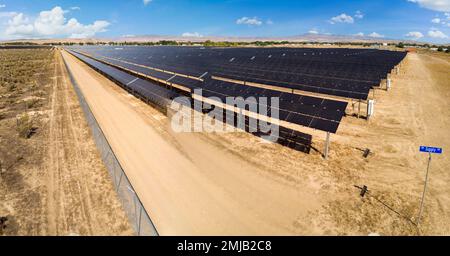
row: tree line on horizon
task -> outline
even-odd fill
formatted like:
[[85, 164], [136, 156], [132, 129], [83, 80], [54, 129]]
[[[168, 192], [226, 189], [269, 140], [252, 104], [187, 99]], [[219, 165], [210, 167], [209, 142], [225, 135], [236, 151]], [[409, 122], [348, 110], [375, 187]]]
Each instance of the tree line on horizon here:
[[[33, 42], [8, 42], [0, 44], [5, 46], [12, 45], [36, 45], [59, 46], [70, 46], [81, 45], [79, 46], [87, 45], [94, 46], [92, 45], [127, 46], [192, 46], [215, 47], [234, 47], [253, 46], [264, 47], [286, 45], [307, 45], [311, 44], [318, 45], [326, 45], [343, 46], [347, 45], [356, 46], [370, 47], [374, 45], [382, 45], [382, 43], [376, 42], [300, 42], [278, 41], [258, 41], [250, 42], [212, 41], [208, 40], [203, 42], [183, 42], [167, 40], [163, 40], [156, 42], [132, 42], [134, 41], [126, 42], [100, 42], [49, 42], [41, 44]], [[441, 46], [429, 44], [409, 43], [399, 42], [401, 43], [388, 43], [388, 46], [394, 46], [401, 49], [411, 47], [434, 48], [441, 52], [445, 50], [448, 54], [449, 52], [450, 45], [445, 46]]]

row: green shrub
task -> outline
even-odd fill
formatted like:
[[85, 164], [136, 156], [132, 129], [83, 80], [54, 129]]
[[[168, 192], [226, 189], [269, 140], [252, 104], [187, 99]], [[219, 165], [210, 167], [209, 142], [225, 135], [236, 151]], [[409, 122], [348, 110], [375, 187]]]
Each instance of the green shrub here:
[[39, 99], [32, 99], [26, 102], [27, 109], [30, 109], [34, 107], [39, 103]]
[[16, 87], [17, 88], [16, 84], [12, 83], [13, 84], [8, 84], [7, 88], [8, 92], [12, 92], [15, 91]]
[[30, 116], [26, 113], [17, 118], [17, 130], [21, 138], [29, 138], [33, 128], [32, 122]]

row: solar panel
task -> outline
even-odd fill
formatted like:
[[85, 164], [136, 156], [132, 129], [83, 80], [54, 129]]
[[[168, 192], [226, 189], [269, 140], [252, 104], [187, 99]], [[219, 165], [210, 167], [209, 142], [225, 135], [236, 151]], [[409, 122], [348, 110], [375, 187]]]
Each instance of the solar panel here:
[[178, 96], [178, 94], [172, 91], [166, 89], [150, 82], [146, 80], [138, 79], [134, 76], [115, 68], [72, 51], [70, 53], [101, 73], [105, 74], [106, 76], [125, 87], [129, 90], [144, 98], [154, 104], [162, 108], [166, 108], [170, 103], [172, 99]]
[[[336, 133], [340, 122], [345, 114], [345, 110], [348, 104], [344, 102], [339, 102], [317, 98], [284, 93], [274, 92], [270, 90], [259, 88], [253, 88], [252, 92], [256, 94], [250, 94], [245, 90], [248, 86], [210, 79], [204, 82], [206, 85], [203, 89], [203, 97], [216, 97], [220, 99], [222, 103], [227, 102], [227, 97], [233, 97], [233, 98], [241, 96], [245, 99], [255, 96], [260, 104], [259, 97], [269, 97], [267, 104], [267, 108], [271, 109], [270, 97], [275, 96], [284, 99], [285, 95], [296, 104], [290, 103], [284, 100], [280, 100], [279, 111], [279, 120], [311, 128], [333, 133]], [[322, 125], [312, 125], [311, 119], [323, 119], [322, 123], [337, 123], [335, 124], [330, 124], [326, 126]], [[226, 87], [233, 88], [233, 90], [227, 90]], [[269, 112], [266, 116], [272, 117]]]

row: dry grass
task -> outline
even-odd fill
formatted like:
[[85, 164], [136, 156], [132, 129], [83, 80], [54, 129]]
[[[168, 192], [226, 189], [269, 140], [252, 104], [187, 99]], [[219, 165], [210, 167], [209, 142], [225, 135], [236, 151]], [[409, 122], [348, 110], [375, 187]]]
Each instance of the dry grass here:
[[[54, 50], [46, 49], [34, 49], [32, 50], [0, 50], [0, 221], [0, 235], [61, 235], [74, 234], [87, 235], [132, 234], [108, 175], [97, 152], [73, 90]], [[85, 207], [81, 201], [89, 201], [91, 197], [95, 199], [96, 204], [91, 207]], [[90, 166], [82, 166], [80, 162], [87, 162]], [[96, 229], [92, 227], [92, 222], [101, 228]]]
[[[43, 162], [44, 152], [42, 145], [46, 135], [33, 127], [43, 127], [44, 121], [31, 113], [46, 110], [45, 104], [48, 100], [51, 89], [52, 64], [54, 53], [49, 50], [0, 50], [0, 163], [1, 167], [0, 184], [0, 217], [4, 217], [2, 232], [7, 235], [18, 234], [20, 224], [17, 220], [17, 216], [24, 215], [40, 215], [40, 210], [35, 209], [36, 204], [41, 204], [45, 199], [41, 196], [45, 191], [43, 187], [30, 185], [27, 181], [27, 176], [32, 174], [34, 166], [40, 166]], [[35, 219], [33, 225], [27, 224], [28, 228], [36, 228], [39, 219]], [[14, 216], [10, 215], [10, 212], [2, 210], [9, 207], [14, 208]], [[36, 82], [40, 85], [39, 97], [37, 97]], [[28, 98], [34, 99], [32, 105], [23, 100]]]

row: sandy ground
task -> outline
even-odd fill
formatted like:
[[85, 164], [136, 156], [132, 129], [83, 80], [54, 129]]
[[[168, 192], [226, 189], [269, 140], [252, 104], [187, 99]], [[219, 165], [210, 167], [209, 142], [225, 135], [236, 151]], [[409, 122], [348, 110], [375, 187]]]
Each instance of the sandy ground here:
[[[129, 95], [117, 86], [67, 54], [63, 53], [85, 96], [126, 172], [160, 233], [164, 235], [366, 235], [373, 233], [384, 235], [437, 235], [450, 234], [450, 176], [449, 169], [450, 161], [447, 155], [436, 156], [433, 161], [430, 185], [423, 222], [419, 229], [412, 223], [417, 216], [425, 173], [427, 156], [417, 152], [420, 145], [434, 145], [448, 148], [450, 141], [447, 136], [450, 122], [450, 103], [448, 99], [450, 91], [449, 63], [434, 56], [411, 54], [404, 63], [401, 74], [394, 76], [394, 87], [390, 92], [378, 91], [376, 116], [369, 122], [351, 117], [345, 118], [338, 135], [333, 136], [332, 152], [329, 161], [323, 160], [320, 152], [313, 151], [309, 156], [275, 144], [267, 144], [248, 134], [175, 134], [170, 131], [168, 118]], [[372, 196], [362, 200], [355, 185], [368, 185]], [[363, 159], [361, 149], [370, 148], [373, 153], [369, 158]], [[316, 148], [323, 148], [322, 137], [313, 142]]]
[[71, 84], [59, 53], [56, 52], [52, 69], [51, 82], [48, 86], [49, 96], [47, 100], [48, 105], [41, 111], [42, 115], [41, 119], [42, 125], [39, 129], [37, 134], [29, 140], [17, 139], [19, 143], [27, 144], [31, 151], [26, 153], [24, 161], [3, 173], [1, 181], [2, 197], [0, 204], [0, 216], [8, 216], [7, 228], [3, 231], [5, 235], [132, 235], [133, 233], [113, 187], [110, 177], [101, 160]]

